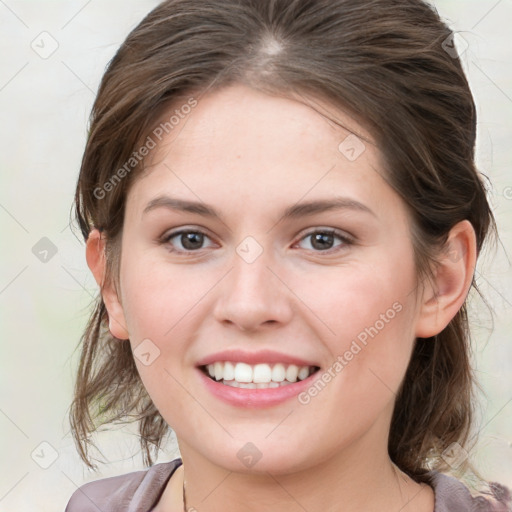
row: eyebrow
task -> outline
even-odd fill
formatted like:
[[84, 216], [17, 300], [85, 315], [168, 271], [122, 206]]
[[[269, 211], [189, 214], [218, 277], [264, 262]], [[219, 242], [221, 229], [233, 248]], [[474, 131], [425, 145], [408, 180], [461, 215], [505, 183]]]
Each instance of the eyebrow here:
[[[370, 214], [377, 218], [375, 213], [366, 205], [353, 199], [345, 197], [337, 197], [332, 199], [318, 200], [298, 203], [287, 208], [282, 215], [282, 219], [294, 219], [334, 210], [341, 210], [343, 209], [354, 210]], [[143, 215], [158, 208], [163, 208], [197, 214], [222, 221], [222, 217], [218, 211], [213, 207], [205, 203], [175, 198], [165, 195], [161, 195], [148, 202], [143, 211]]]

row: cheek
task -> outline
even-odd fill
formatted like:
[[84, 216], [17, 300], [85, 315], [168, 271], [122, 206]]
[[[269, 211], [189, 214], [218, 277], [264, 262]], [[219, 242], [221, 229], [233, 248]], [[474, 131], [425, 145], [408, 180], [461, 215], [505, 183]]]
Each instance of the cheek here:
[[332, 391], [323, 394], [318, 403], [323, 410], [329, 409], [334, 394], [337, 406], [331, 411], [337, 421], [343, 421], [348, 410], [352, 419], [358, 416], [361, 423], [369, 422], [380, 411], [394, 400], [407, 368], [414, 343], [415, 297], [414, 291], [415, 275], [412, 262], [390, 259], [390, 264], [386, 267], [382, 264], [374, 267], [379, 271], [371, 274], [366, 266], [360, 273], [349, 268], [344, 276], [340, 272], [339, 279], [331, 281], [331, 293], [317, 294], [317, 311], [322, 312], [334, 334], [324, 337], [334, 359], [333, 363], [328, 369], [334, 376], [327, 385]]
[[[144, 256], [133, 253], [124, 260], [122, 270], [123, 307], [135, 361], [140, 376], [146, 389], [159, 410], [173, 412], [190, 406], [190, 397], [183, 389], [189, 387], [189, 375], [183, 373], [183, 368], [190, 364], [188, 349], [198, 325], [198, 316], [204, 317], [204, 297], [220, 278], [207, 270], [202, 272], [189, 266], [180, 267], [162, 262], [144, 260]], [[142, 350], [150, 353], [150, 364], [144, 364], [144, 358], [137, 357]], [[169, 399], [172, 395], [173, 406], [169, 410]]]
[[[300, 299], [293, 321], [315, 338], [328, 349], [333, 358], [328, 365], [341, 356], [343, 368], [328, 385], [337, 395], [337, 400], [354, 412], [354, 404], [368, 404], [367, 412], [361, 411], [356, 414], [370, 414], [394, 396], [406, 370], [412, 348], [414, 311], [412, 306], [414, 274], [411, 258], [405, 258], [402, 250], [400, 254], [381, 254], [381, 260], [332, 268], [323, 267], [309, 273], [309, 279], [304, 279], [304, 273], [283, 274], [290, 287]], [[122, 269], [123, 299], [127, 325], [132, 345], [134, 349], [146, 338], [152, 341], [161, 355], [149, 367], [136, 360], [143, 382], [158, 408], [164, 410], [169, 396], [173, 395], [173, 400], [178, 409], [181, 399], [186, 406], [186, 398], [180, 385], [185, 377], [180, 370], [187, 365], [187, 348], [201, 322], [210, 321], [214, 294], [208, 296], [223, 275], [222, 271], [214, 271], [206, 266], [202, 268], [184, 265], [180, 267], [163, 262], [149, 261], [133, 253], [126, 258]], [[284, 300], [297, 301], [283, 290]], [[327, 392], [316, 403], [320, 404], [331, 393]], [[325, 407], [331, 407], [332, 403], [325, 401]]]
[[198, 270], [187, 270], [186, 266], [179, 266], [149, 258], [145, 258], [143, 254], [138, 257], [134, 255], [126, 258], [123, 277], [123, 306], [129, 333], [131, 337], [147, 337], [162, 341], [176, 338], [176, 331], [181, 327], [181, 323], [189, 317], [194, 315], [194, 305], [198, 303], [203, 295], [207, 292], [210, 279]]

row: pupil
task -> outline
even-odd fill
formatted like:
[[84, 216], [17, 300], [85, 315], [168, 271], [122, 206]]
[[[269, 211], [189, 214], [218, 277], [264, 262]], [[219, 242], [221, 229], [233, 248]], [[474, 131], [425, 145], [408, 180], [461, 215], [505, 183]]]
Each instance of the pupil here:
[[[189, 249], [196, 249], [200, 247], [203, 241], [203, 235], [200, 233], [186, 233], [182, 235], [182, 243], [184, 248]], [[313, 235], [313, 240], [312, 244], [314, 248], [324, 249], [332, 244], [332, 235], [327, 233], [318, 233]]]
[[[198, 233], [187, 233], [182, 235], [182, 244], [184, 248], [189, 249], [196, 249], [200, 247], [202, 242], [202, 234]], [[196, 245], [194, 245], [194, 242], [196, 242]]]
[[[327, 243], [329, 246], [331, 241], [332, 243], [332, 235], [327, 233], [318, 233], [314, 235], [313, 236], [313, 244], [312, 242], [313, 247], [323, 249], [327, 248], [326, 247], [325, 242], [326, 242], [326, 238], [329, 238], [329, 242], [328, 240]], [[315, 247], [315, 242], [321, 242], [319, 247]], [[321, 245], [323, 241], [324, 245]]]

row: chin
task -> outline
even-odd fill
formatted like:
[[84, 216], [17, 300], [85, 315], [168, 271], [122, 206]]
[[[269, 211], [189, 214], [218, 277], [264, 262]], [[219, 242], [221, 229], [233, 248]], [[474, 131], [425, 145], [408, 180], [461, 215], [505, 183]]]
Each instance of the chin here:
[[221, 449], [205, 455], [211, 463], [228, 471], [244, 474], [264, 475], [268, 473], [275, 475], [293, 473], [309, 467], [312, 461], [311, 454], [293, 447], [285, 448], [282, 443], [273, 443], [268, 440], [259, 442], [243, 441], [245, 442], [235, 441], [227, 446], [216, 445]]

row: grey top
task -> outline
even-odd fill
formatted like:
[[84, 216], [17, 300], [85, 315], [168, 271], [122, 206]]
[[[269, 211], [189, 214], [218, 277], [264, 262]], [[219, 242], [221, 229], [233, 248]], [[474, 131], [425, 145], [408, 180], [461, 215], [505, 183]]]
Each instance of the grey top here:
[[[169, 462], [156, 464], [147, 469], [113, 477], [106, 478], [86, 483], [75, 491], [68, 502], [65, 512], [150, 512], [156, 506], [162, 495], [167, 483], [176, 469], [181, 465], [183, 461], [179, 458]], [[510, 489], [498, 483], [491, 483], [490, 487], [493, 493], [487, 498], [482, 496], [472, 497], [467, 487], [455, 478], [436, 471], [428, 472], [429, 483], [434, 490], [435, 496], [435, 507], [434, 512], [512, 512], [512, 495]]]

